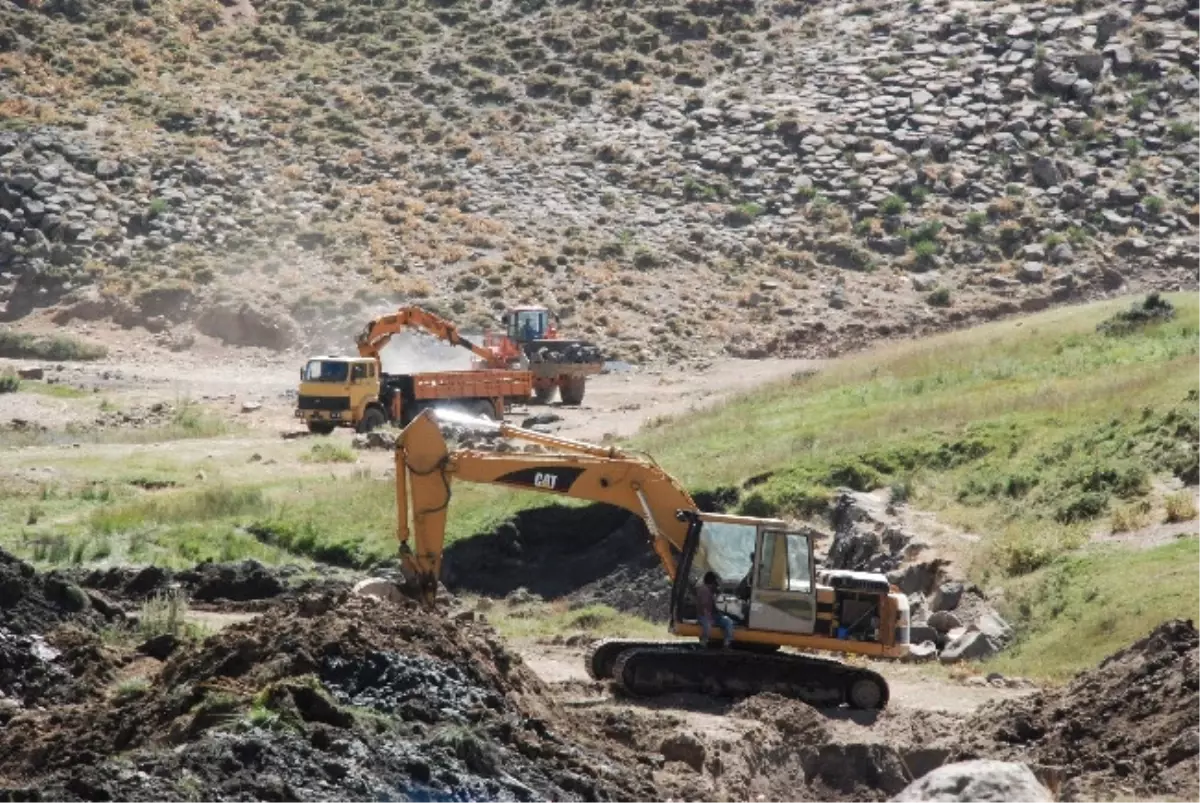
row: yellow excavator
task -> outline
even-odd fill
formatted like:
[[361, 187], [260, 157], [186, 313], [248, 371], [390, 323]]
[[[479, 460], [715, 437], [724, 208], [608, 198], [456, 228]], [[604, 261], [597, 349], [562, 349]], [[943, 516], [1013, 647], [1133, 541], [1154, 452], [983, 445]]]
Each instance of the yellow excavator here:
[[[685, 489], [648, 457], [501, 424], [480, 422], [508, 438], [524, 440], [552, 449], [555, 453], [499, 453], [448, 449], [434, 410], [423, 411], [402, 432], [395, 450], [399, 548], [406, 590], [432, 605], [441, 569], [447, 513], [455, 481], [496, 484], [615, 505], [640, 516], [672, 585], [669, 632], [682, 639], [655, 641], [612, 639], [594, 644], [585, 660], [592, 678], [613, 680], [630, 695], [650, 695], [682, 691], [739, 696], [772, 691], [817, 705], [877, 709], [885, 707], [890, 694], [885, 679], [876, 672], [829, 658], [784, 651], [779, 648], [891, 658], [904, 657], [909, 647], [908, 599], [882, 575], [816, 568], [810, 532], [789, 528], [785, 521], [701, 512]], [[718, 576], [716, 607], [735, 622], [729, 650], [702, 645], [696, 594], [698, 583], [710, 571]]]

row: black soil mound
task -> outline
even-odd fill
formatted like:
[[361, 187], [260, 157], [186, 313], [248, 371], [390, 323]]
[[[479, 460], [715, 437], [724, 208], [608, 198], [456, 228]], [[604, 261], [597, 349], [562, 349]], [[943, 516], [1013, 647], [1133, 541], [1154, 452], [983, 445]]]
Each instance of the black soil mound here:
[[603, 603], [619, 610], [662, 621], [667, 618], [670, 585], [660, 561], [651, 548], [648, 532], [641, 519], [617, 507], [599, 504], [580, 508], [548, 507], [522, 512], [490, 533], [455, 542], [447, 548], [443, 565], [443, 581], [451, 591], [503, 596], [522, 587], [547, 599], [567, 598], [582, 603]]
[[316, 577], [303, 574], [298, 567], [268, 567], [252, 559], [235, 562], [207, 562], [198, 564], [191, 569], [177, 572], [158, 566], [132, 567], [116, 567], [75, 572], [73, 577], [82, 587], [101, 591], [113, 598], [135, 602], [144, 600], [164, 592], [175, 583], [184, 590], [191, 601], [200, 603], [249, 602], [275, 599], [281, 596], [325, 591], [336, 592], [349, 587], [349, 581], [332, 577]]
[[565, 800], [654, 799], [650, 770], [620, 766], [556, 729], [564, 721], [542, 684], [487, 626], [468, 619], [457, 621], [408, 603], [398, 604], [340, 594], [310, 596], [281, 602], [259, 618], [227, 629], [200, 644], [178, 648], [145, 688], [47, 712], [26, 712], [12, 718], [0, 732], [0, 797], [41, 795], [45, 799], [176, 800], [180, 799]]
[[1055, 768], [1062, 780], [1059, 800], [1083, 800], [1124, 794], [1151, 798], [1165, 796], [1192, 799], [1196, 793], [1200, 766], [1196, 757], [1200, 750], [1200, 698], [1198, 694], [1198, 634], [1192, 621], [1172, 620], [1161, 625], [1145, 638], [1105, 659], [1097, 668], [1083, 672], [1064, 688], [1042, 691], [1030, 697], [982, 708], [969, 722], [959, 758], [1010, 758]]

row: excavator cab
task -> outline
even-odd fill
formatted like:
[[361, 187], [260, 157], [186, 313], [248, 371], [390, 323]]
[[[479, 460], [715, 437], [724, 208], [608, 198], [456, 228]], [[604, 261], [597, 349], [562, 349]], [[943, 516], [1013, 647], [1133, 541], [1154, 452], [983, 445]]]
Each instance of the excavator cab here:
[[680, 511], [679, 515], [688, 520], [688, 534], [673, 587], [672, 631], [682, 635], [699, 628], [696, 591], [705, 575], [711, 571], [718, 577], [716, 608], [734, 622], [736, 639], [741, 642], [762, 631], [803, 635], [813, 634], [817, 629], [817, 612], [815, 570], [811, 538], [806, 532], [791, 530], [782, 521]]

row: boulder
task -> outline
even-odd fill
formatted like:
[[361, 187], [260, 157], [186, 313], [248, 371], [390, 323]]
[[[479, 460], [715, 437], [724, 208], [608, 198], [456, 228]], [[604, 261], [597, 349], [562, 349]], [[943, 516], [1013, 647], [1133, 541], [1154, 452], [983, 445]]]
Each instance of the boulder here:
[[930, 615], [927, 623], [928, 627], [939, 633], [947, 633], [954, 629], [963, 626], [958, 617], [948, 611], [942, 610], [937, 611]]
[[962, 583], [956, 582], [947, 582], [940, 585], [930, 601], [930, 610], [935, 611], [949, 611], [957, 608], [962, 597], [964, 590]]
[[296, 337], [291, 321], [247, 305], [217, 304], [203, 310], [195, 322], [198, 331], [232, 345], [263, 347], [279, 351], [285, 350], [295, 344]]
[[668, 761], [678, 761], [686, 764], [698, 772], [702, 770], [706, 752], [704, 744], [693, 735], [689, 733], [676, 733], [663, 740], [660, 746], [660, 754]]
[[892, 801], [1026, 801], [1030, 803], [1047, 803], [1055, 798], [1037, 779], [1028, 766], [1020, 763], [989, 760], [972, 760], [938, 767], [912, 783], [894, 797]]
[[972, 628], [965, 633], [949, 643], [941, 653], [939, 658], [942, 663], [953, 663], [965, 660], [981, 660], [997, 653], [1000, 647], [985, 634], [976, 629]]

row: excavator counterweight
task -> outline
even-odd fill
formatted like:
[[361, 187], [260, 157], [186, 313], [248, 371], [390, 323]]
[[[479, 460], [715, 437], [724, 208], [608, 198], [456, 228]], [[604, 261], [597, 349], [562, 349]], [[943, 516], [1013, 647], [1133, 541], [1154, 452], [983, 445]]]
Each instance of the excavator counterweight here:
[[[785, 652], [780, 648], [892, 658], [904, 657], [909, 645], [908, 599], [881, 575], [816, 569], [810, 533], [779, 520], [700, 512], [684, 487], [647, 457], [500, 424], [501, 434], [561, 450], [554, 454], [499, 453], [449, 449], [433, 412], [426, 410], [405, 427], [396, 445], [397, 534], [405, 581], [427, 605], [434, 602], [443, 555], [446, 518], [456, 481], [497, 484], [619, 506], [642, 519], [672, 586], [669, 631], [678, 638], [666, 641], [609, 640], [593, 646], [585, 665], [592, 677], [611, 679], [632, 695], [687, 691], [745, 695], [769, 690], [820, 705], [848, 704], [858, 708], [883, 708], [888, 701], [888, 685], [878, 673], [830, 659]], [[704, 633], [696, 591], [702, 577], [716, 575], [715, 608], [734, 622], [732, 649], [713, 649], [696, 638]]]

